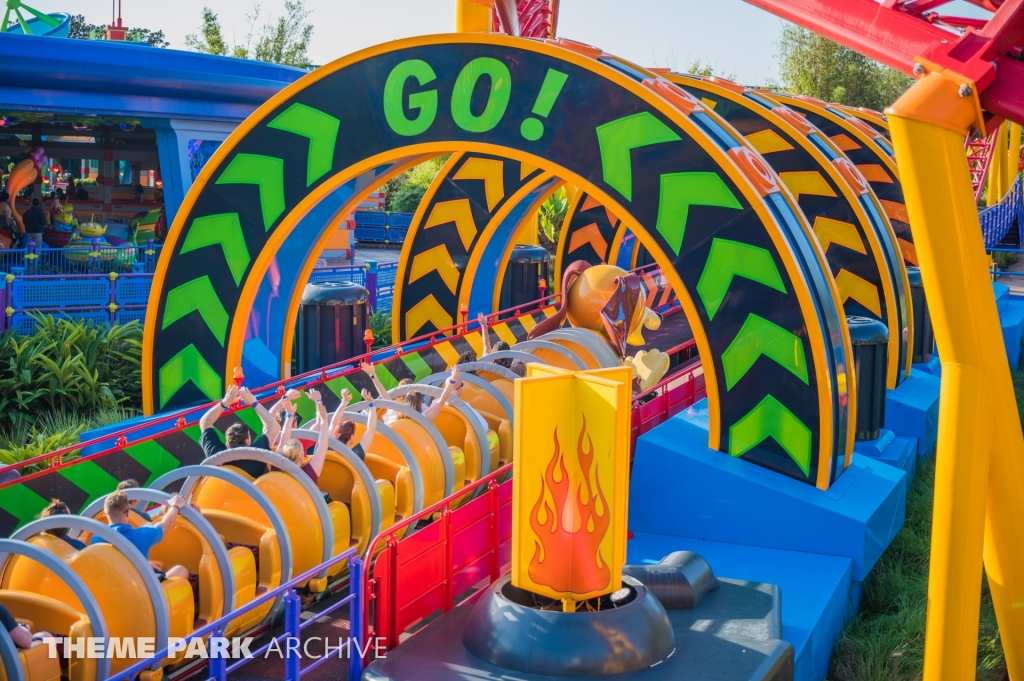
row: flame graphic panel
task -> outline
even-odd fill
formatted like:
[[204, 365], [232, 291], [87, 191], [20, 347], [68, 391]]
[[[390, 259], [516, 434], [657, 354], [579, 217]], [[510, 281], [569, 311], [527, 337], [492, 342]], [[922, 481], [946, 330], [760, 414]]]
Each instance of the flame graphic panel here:
[[629, 368], [575, 372], [544, 367], [531, 370], [529, 377], [516, 381], [515, 404], [516, 420], [513, 528], [513, 583], [521, 588], [556, 599], [582, 600], [609, 593], [621, 587], [621, 568], [624, 562], [628, 487]]

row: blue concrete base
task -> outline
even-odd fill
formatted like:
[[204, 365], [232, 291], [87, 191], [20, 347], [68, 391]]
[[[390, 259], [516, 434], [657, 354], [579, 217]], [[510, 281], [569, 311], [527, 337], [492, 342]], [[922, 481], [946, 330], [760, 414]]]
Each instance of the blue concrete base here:
[[917, 444], [917, 453], [922, 456], [934, 453], [937, 435], [940, 378], [913, 368], [909, 376], [896, 389], [887, 391], [886, 398], [885, 429], [892, 431], [896, 435], [914, 440]]
[[899, 437], [889, 430], [882, 429], [880, 435], [876, 440], [855, 442], [854, 451], [859, 454], [877, 461], [893, 466], [906, 472], [908, 480], [912, 480], [916, 470], [917, 450], [917, 441], [909, 438]]
[[1020, 365], [1022, 333], [1024, 335], [1024, 299], [1009, 294], [1009, 287], [1002, 284], [993, 283], [993, 289], [996, 300], [1004, 342], [1011, 370], [1017, 370]]
[[859, 591], [852, 579], [852, 564], [848, 558], [718, 542], [639, 532], [627, 544], [627, 563], [632, 564], [655, 563], [672, 551], [684, 550], [696, 552], [707, 560], [715, 575], [736, 579], [777, 584], [782, 590], [782, 638], [794, 646], [795, 660], [795, 681], [820, 681], [827, 675], [832, 648], [844, 624], [855, 613]]
[[941, 377], [941, 364], [937, 353], [933, 352], [930, 358], [927, 362], [912, 364], [912, 370], [915, 370], [938, 377]]
[[826, 491], [708, 448], [705, 399], [642, 436], [637, 443], [631, 481], [629, 524], [631, 530], [843, 557], [852, 560], [852, 579], [861, 582], [903, 523], [908, 476], [901, 470], [857, 454], [844, 474]]

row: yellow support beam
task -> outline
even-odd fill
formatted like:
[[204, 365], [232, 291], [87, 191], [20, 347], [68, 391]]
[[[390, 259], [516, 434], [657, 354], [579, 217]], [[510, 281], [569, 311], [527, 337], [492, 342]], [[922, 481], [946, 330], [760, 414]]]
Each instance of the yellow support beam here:
[[[970, 126], [980, 126], [976, 86], [953, 74], [932, 71], [924, 76], [887, 111], [923, 281], [932, 315], [937, 346], [941, 349], [942, 375], [923, 681], [962, 681], [975, 678], [983, 554], [1011, 680], [1024, 680], [1024, 535], [1019, 513], [1024, 506], [1024, 443], [985, 254], [984, 245], [963, 152], [964, 140]], [[967, 98], [957, 95], [961, 84], [970, 87]], [[999, 438], [993, 437], [999, 423]]]
[[1007, 143], [1005, 124], [1001, 124], [998, 129], [993, 142], [987, 184], [986, 206], [992, 206], [997, 204], [1005, 192], [1004, 174], [1006, 169], [1005, 158]]
[[492, 14], [493, 0], [456, 0], [455, 25], [455, 31], [459, 33], [480, 32], [489, 32], [492, 27]]

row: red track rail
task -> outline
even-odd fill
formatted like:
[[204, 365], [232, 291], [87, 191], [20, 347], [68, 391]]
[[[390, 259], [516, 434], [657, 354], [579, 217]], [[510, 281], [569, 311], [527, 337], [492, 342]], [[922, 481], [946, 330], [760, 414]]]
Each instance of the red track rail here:
[[[86, 447], [100, 445], [111, 440], [115, 435], [108, 435], [72, 445], [13, 464], [0, 467], [0, 474], [35, 466], [44, 466], [40, 470], [0, 484], [0, 489], [51, 473], [86, 460], [91, 460], [117, 452], [128, 446], [139, 444], [191, 426], [191, 421], [215, 404], [211, 402], [178, 412], [156, 417], [125, 429], [118, 434], [115, 446], [66, 462], [62, 461], [64, 456], [71, 455]], [[404, 347], [410, 350], [420, 349], [425, 342], [431, 346], [457, 336], [479, 331], [479, 323], [473, 319], [370, 353], [365, 354], [319, 369], [275, 382], [253, 391], [260, 402], [276, 399], [285, 387], [308, 388], [327, 380], [357, 372], [362, 361], [371, 361], [394, 350], [401, 356]], [[540, 300], [486, 316], [490, 322], [541, 309], [561, 298], [559, 293]], [[168, 428], [133, 439], [127, 436], [160, 424], [166, 424]], [[240, 403], [224, 413], [238, 411], [245, 407]]]

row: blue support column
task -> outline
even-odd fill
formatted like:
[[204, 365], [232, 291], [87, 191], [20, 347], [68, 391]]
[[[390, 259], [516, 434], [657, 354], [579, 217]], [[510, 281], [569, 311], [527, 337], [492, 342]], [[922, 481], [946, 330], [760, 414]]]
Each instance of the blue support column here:
[[193, 182], [188, 153], [188, 144], [192, 140], [223, 142], [238, 124], [216, 121], [185, 120], [177, 119], [153, 119], [142, 122], [145, 126], [153, 128], [156, 133], [167, 223], [169, 227]]

